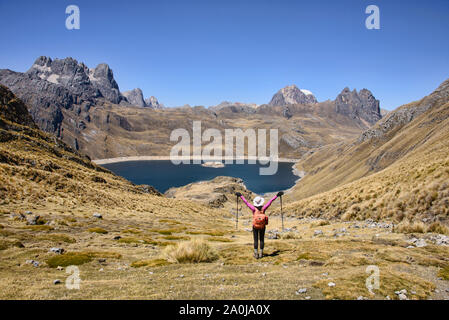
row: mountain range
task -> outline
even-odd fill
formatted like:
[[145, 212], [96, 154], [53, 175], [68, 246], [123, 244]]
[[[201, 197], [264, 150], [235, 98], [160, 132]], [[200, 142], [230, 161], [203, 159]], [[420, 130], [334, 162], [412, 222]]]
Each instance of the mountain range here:
[[[141, 89], [121, 92], [110, 67], [106, 64], [99, 64], [96, 68], [92, 69], [72, 58], [60, 59], [52, 59], [48, 57], [39, 57], [27, 72], [22, 73], [4, 69], [0, 70], [0, 83], [10, 88], [29, 108], [30, 113], [39, 128], [55, 135], [73, 147], [96, 159], [123, 156], [156, 155], [168, 155], [172, 144], [169, 140], [170, 132], [175, 128], [191, 129], [193, 120], [202, 120], [204, 129], [215, 128], [222, 130], [229, 128], [279, 128], [281, 137], [280, 156], [298, 158], [314, 148], [354, 138], [382, 117], [379, 102], [368, 89], [350, 91], [347, 87], [332, 101], [319, 102], [310, 91], [290, 85], [278, 91], [268, 104], [259, 105], [235, 102], [225, 102], [208, 108], [187, 106], [175, 108], [166, 108], [153, 96], [145, 100]], [[246, 119], [250, 113], [251, 120]]]

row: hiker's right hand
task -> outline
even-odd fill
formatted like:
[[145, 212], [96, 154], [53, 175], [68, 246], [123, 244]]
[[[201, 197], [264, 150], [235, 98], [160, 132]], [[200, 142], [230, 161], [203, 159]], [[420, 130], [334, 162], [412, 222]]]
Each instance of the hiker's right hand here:
[[238, 197], [241, 197], [243, 195], [239, 192], [238, 192], [234, 194]]
[[279, 197], [284, 195], [284, 192], [280, 191], [282, 192], [278, 192], [277, 196]]

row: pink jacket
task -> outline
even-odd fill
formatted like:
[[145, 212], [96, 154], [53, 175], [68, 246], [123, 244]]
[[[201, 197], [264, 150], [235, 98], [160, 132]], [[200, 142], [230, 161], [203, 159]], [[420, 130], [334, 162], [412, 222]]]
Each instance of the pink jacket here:
[[[275, 196], [263, 206], [262, 211], [263, 213], [271, 205], [273, 201], [277, 199], [277, 195]], [[243, 194], [241, 197], [240, 197], [245, 204], [250, 208], [253, 213], [254, 213], [256, 208], [244, 198]]]

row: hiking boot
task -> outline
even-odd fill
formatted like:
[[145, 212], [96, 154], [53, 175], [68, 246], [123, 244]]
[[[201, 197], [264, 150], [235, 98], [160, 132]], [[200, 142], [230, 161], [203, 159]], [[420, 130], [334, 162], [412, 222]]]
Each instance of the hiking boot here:
[[259, 259], [263, 257], [263, 250], [261, 250], [259, 255]]
[[254, 249], [254, 256], [257, 260], [259, 257], [258, 250], [256, 249]]

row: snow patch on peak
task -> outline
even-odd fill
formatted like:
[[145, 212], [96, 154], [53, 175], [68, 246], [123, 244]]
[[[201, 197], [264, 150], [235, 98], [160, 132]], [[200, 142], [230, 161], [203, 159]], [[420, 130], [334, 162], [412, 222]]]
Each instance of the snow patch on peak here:
[[313, 97], [313, 93], [311, 91], [304, 89], [300, 89], [300, 91], [306, 95], [312, 95]]

